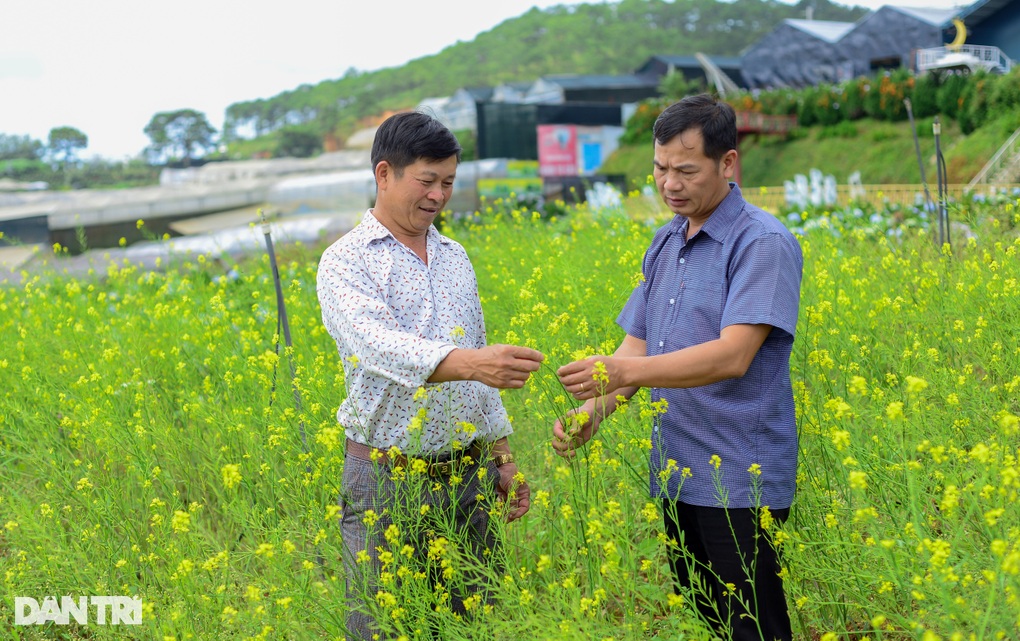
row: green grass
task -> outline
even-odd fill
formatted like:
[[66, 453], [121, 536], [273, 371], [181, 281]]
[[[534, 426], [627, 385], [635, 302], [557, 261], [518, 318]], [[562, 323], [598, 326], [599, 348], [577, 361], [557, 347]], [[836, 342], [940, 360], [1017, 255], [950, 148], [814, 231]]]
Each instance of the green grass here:
[[967, 182], [981, 170], [985, 164], [1020, 125], [1020, 111], [1001, 115], [964, 138], [952, 139], [944, 152], [948, 174], [950, 181]]
[[[214, 261], [194, 256], [150, 273], [120, 262], [82, 281], [45, 275], [0, 288], [0, 622], [7, 638], [253, 638], [334, 639], [342, 634], [344, 584], [335, 501], [344, 459], [334, 413], [345, 392], [335, 346], [323, 328], [314, 290], [318, 248], [291, 247], [281, 261], [302, 407], [294, 407], [284, 363], [273, 353], [276, 326], [272, 280], [264, 257], [243, 262], [233, 280]], [[1006, 639], [1020, 636], [1020, 375], [1015, 330], [1020, 314], [1019, 202], [999, 200], [953, 210], [977, 235], [941, 251], [918, 226], [898, 227], [902, 211], [864, 229], [820, 213], [804, 224], [804, 284], [792, 369], [801, 439], [797, 496], [788, 525], [773, 534], [781, 542], [796, 639]], [[623, 335], [613, 320], [633, 287], [661, 205], [639, 197], [626, 202], [626, 215], [580, 210], [548, 222], [526, 212], [484, 212], [480, 221], [446, 226], [473, 257], [491, 339], [541, 348], [548, 361], [523, 390], [502, 394], [515, 425], [514, 452], [533, 489], [533, 510], [521, 521], [505, 527], [506, 563], [474, 569], [456, 554], [457, 536], [436, 547], [435, 562], [451, 572], [488, 571], [498, 587], [496, 603], [463, 622], [445, 610], [443, 593], [404, 573], [399, 544], [388, 571], [405, 579], [370, 597], [395, 637], [414, 638], [431, 617], [446, 639], [709, 639], [683, 602], [668, 597], [670, 580], [657, 505], [647, 497], [649, 426], [656, 411], [642, 392], [572, 462], [557, 458], [549, 446], [552, 422], [574, 405], [555, 380], [554, 368], [579, 356], [611, 352]], [[141, 595], [145, 619], [140, 629], [10, 627], [15, 596], [108, 595]], [[693, 475], [712, 473], [706, 460], [690, 464]]]
[[640, 187], [646, 184], [651, 174], [653, 151], [651, 142], [646, 144], [621, 146], [611, 154], [609, 158], [605, 161], [600, 169], [600, 173], [611, 174], [622, 174], [626, 176], [628, 187]]
[[[799, 173], [806, 175], [813, 168], [818, 168], [835, 177], [838, 183], [846, 184], [851, 173], [860, 171], [863, 184], [919, 184], [921, 179], [909, 122], [890, 122], [866, 119], [853, 122], [858, 134], [852, 137], [827, 136], [828, 131], [823, 126], [801, 129], [790, 140], [767, 136], [749, 136], [740, 142], [742, 184], [749, 186], [779, 186]], [[941, 146], [946, 160], [949, 183], [968, 183], [1020, 124], [1020, 112], [1003, 115], [969, 135], [963, 135], [954, 121], [942, 123]], [[607, 160], [602, 169], [603, 173], [622, 173], [628, 177], [628, 184], [643, 183], [651, 168], [651, 144], [621, 147]], [[936, 182], [935, 147], [930, 118], [917, 122], [919, 142], [927, 180], [931, 185]]]

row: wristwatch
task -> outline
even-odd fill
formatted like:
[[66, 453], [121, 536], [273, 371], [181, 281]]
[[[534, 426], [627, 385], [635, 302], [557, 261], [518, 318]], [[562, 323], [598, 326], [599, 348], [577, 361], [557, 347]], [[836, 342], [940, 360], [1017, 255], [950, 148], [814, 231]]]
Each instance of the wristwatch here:
[[513, 463], [514, 461], [512, 454], [501, 454], [492, 458], [496, 466], [499, 467], [509, 463]]

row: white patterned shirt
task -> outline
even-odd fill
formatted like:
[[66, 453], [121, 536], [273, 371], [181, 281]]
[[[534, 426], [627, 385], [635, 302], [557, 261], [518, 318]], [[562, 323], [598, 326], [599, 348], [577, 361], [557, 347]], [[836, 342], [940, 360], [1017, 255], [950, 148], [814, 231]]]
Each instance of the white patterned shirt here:
[[396, 445], [402, 452], [423, 453], [449, 451], [454, 440], [466, 445], [476, 438], [492, 442], [513, 432], [497, 390], [475, 381], [455, 381], [433, 385], [426, 382], [443, 359], [456, 348], [480, 348], [486, 344], [485, 329], [475, 274], [463, 246], [430, 227], [427, 233], [427, 264], [389, 232], [374, 216], [370, 208], [360, 224], [326, 249], [319, 261], [317, 291], [325, 327], [337, 343], [348, 390], [336, 416], [351, 440], [382, 449]]

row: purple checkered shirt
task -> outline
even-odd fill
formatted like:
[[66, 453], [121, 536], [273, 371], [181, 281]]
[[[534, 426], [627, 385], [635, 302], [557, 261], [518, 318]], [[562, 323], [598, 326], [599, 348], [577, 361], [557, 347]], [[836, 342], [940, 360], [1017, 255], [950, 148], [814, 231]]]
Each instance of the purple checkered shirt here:
[[[650, 472], [651, 495], [709, 507], [724, 506], [715, 482], [717, 477], [726, 495], [725, 507], [740, 508], [764, 505], [779, 509], [790, 507], [795, 490], [798, 444], [789, 363], [797, 320], [803, 258], [797, 239], [774, 216], [745, 202], [736, 184], [694, 237], [687, 239], [688, 219], [677, 215], [657, 232], [643, 259], [644, 281], [636, 287], [616, 322], [630, 335], [646, 341], [648, 356], [671, 352], [719, 338], [722, 327], [737, 324], [767, 324], [773, 327], [744, 376], [694, 388], [652, 388], [651, 401], [667, 400], [668, 408], [653, 424]], [[678, 472], [660, 474], [673, 459]], [[717, 471], [710, 462], [715, 454], [722, 461]], [[756, 477], [747, 470], [758, 463], [761, 475]], [[752, 481], [760, 488], [760, 497], [753, 496]], [[682, 469], [689, 468], [691, 476], [683, 479]]]

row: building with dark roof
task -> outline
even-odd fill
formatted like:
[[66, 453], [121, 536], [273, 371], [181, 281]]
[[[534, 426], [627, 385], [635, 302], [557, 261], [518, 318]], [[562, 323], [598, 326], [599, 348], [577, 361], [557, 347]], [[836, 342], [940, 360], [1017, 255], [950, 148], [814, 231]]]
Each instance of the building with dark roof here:
[[943, 40], [943, 26], [951, 21], [958, 11], [954, 9], [926, 9], [885, 5], [862, 18], [838, 43], [839, 48], [844, 52], [850, 61], [850, 77], [867, 76], [884, 69], [914, 68], [917, 49], [942, 46]]
[[659, 78], [634, 74], [621, 75], [551, 75], [540, 78], [530, 87], [524, 98], [524, 102], [540, 104], [557, 104], [578, 102], [619, 104], [632, 103], [658, 96]]
[[[1020, 0], [980, 0], [964, 9], [931, 9], [886, 5], [853, 23], [804, 20], [785, 20], [777, 28], [746, 50], [743, 56], [742, 72], [747, 86], [753, 88], [801, 87], [847, 80], [855, 77], [871, 75], [880, 70], [904, 67], [921, 72], [929, 69], [946, 68], [984, 69], [999, 73], [1009, 72], [1014, 60], [1020, 59]], [[957, 19], [964, 21], [967, 43], [943, 46], [957, 38]], [[950, 57], [969, 62], [955, 66], [944, 64]]]
[[[967, 41], [975, 44], [998, 47], [1007, 56], [1014, 61], [1020, 62], [1020, 0], [980, 0], [959, 11], [958, 16], [964, 23], [968, 32]], [[947, 40], [951, 39], [949, 32], [951, 24], [944, 24], [943, 28]]]
[[789, 87], [801, 87], [836, 82], [853, 77], [853, 65], [851, 59], [838, 45], [840, 39], [854, 27], [854, 23], [816, 20], [786, 19], [776, 28], [746, 50], [742, 57], [742, 72], [746, 86], [754, 88]]

